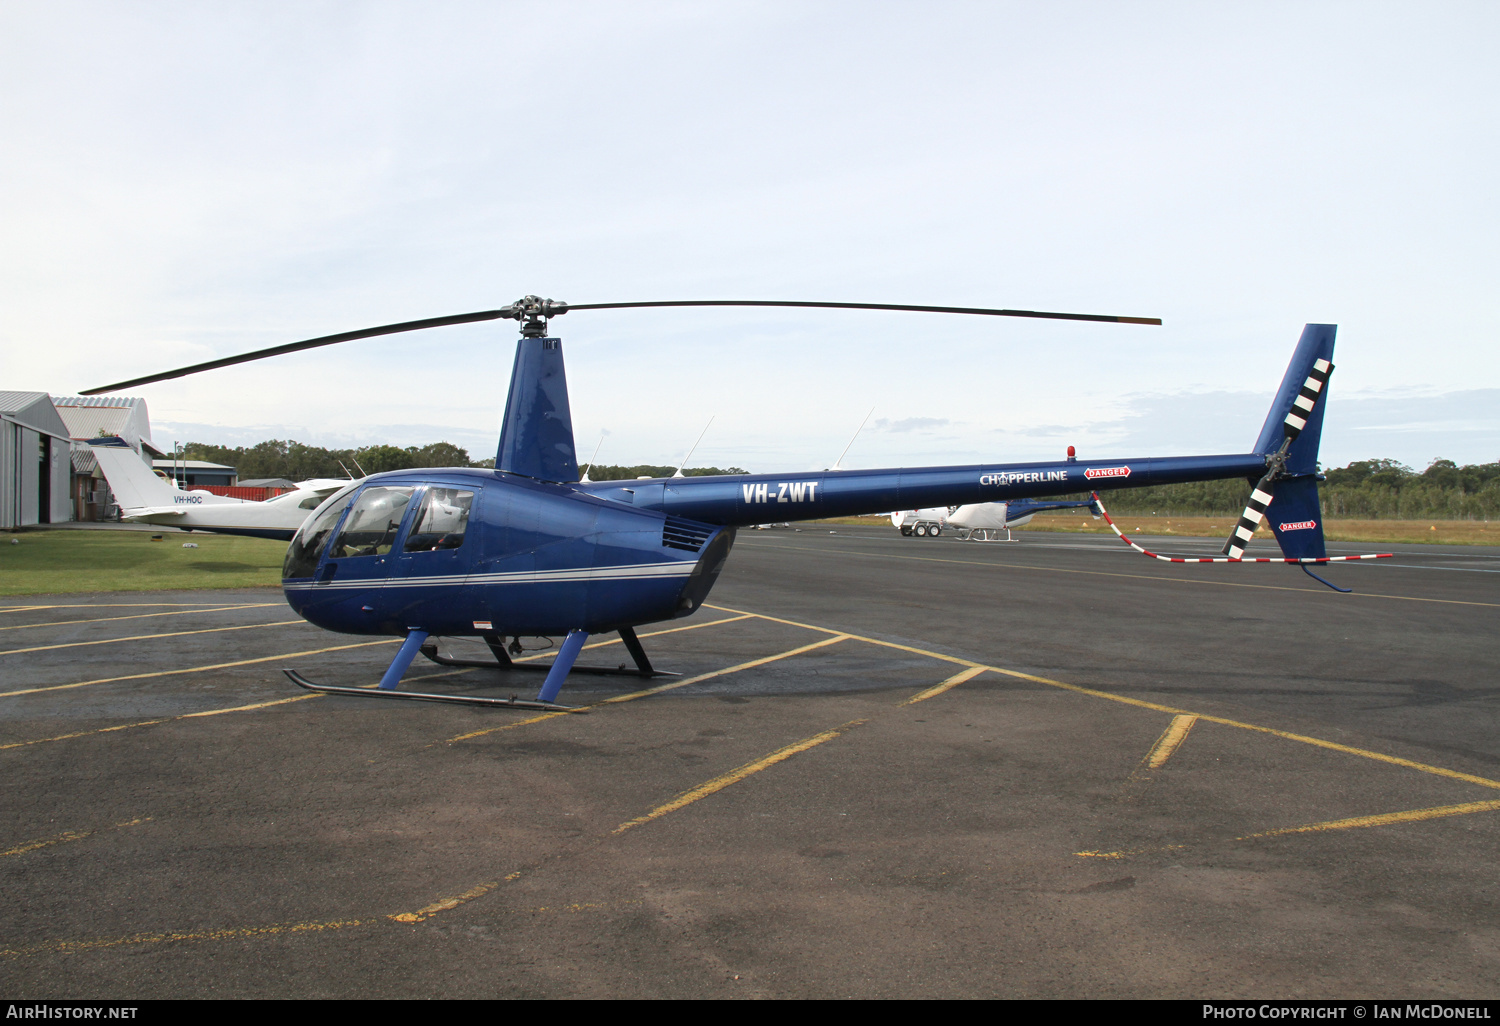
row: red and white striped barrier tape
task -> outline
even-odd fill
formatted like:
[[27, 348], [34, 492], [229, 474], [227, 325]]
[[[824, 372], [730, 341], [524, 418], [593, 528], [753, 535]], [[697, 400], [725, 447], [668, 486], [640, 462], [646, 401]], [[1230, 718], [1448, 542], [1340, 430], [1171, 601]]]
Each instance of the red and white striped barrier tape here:
[[1117, 536], [1130, 547], [1147, 556], [1162, 561], [1177, 563], [1259, 563], [1314, 564], [1393, 557], [1394, 553], [1381, 553], [1331, 557], [1301, 558], [1283, 558], [1203, 557], [1193, 558], [1164, 556], [1150, 551], [1139, 545], [1123, 534], [1103, 506], [1098, 494], [1094, 492], [1092, 496], [1103, 517]]

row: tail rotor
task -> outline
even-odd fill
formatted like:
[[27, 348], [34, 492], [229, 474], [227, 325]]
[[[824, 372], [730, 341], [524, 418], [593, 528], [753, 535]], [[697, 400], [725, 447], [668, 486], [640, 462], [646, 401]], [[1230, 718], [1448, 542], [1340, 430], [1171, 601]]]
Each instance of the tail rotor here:
[[1325, 358], [1316, 358], [1283, 421], [1283, 439], [1279, 448], [1267, 456], [1268, 471], [1255, 485], [1245, 509], [1222, 550], [1225, 555], [1233, 559], [1242, 559], [1246, 546], [1265, 519], [1266, 513], [1275, 496], [1278, 482], [1287, 476], [1288, 451], [1307, 426], [1326, 387], [1334, 365]]

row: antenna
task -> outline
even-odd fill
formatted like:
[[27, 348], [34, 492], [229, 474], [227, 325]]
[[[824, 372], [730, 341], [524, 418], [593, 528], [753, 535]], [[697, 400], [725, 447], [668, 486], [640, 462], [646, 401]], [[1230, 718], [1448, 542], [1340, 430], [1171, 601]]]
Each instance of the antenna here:
[[354, 480], [353, 475], [345, 465], [340, 460], [336, 460], [341, 468], [349, 479]]
[[872, 404], [872, 407], [848, 443], [838, 459], [830, 469], [832, 471], [838, 471], [842, 470], [841, 463], [844, 458], [872, 414], [875, 407]]
[[604, 439], [605, 433], [602, 429], [600, 438], [592, 455], [581, 476], [579, 483], [591, 483], [587, 473], [591, 468]]
[[711, 416], [709, 421], [692, 447], [684, 458], [674, 474], [671, 476], [674, 478], [684, 478], [683, 469], [711, 425], [715, 418]]
[[363, 477], [369, 477], [368, 473], [364, 471], [356, 459], [351, 454], [351, 462], [353, 462], [356, 468]]

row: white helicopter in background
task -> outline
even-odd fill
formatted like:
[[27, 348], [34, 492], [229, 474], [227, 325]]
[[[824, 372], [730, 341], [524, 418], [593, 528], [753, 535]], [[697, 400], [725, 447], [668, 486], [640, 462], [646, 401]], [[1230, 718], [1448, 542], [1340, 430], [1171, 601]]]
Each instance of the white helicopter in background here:
[[[1102, 515], [1095, 500], [1057, 501], [1022, 500], [896, 511], [891, 514], [892, 524], [898, 528], [903, 536], [938, 537], [947, 528], [958, 530], [960, 539], [979, 541], [1016, 541], [1011, 534], [1011, 528], [1027, 525], [1038, 511], [1087, 507], [1096, 520]], [[1068, 446], [1067, 457], [1071, 463], [1076, 457], [1076, 447]], [[1004, 540], [997, 537], [1000, 530], [1005, 532]]]
[[316, 479], [298, 483], [294, 490], [261, 502], [220, 496], [205, 490], [184, 490], [156, 475], [122, 438], [108, 436], [90, 440], [91, 449], [120, 507], [122, 520], [183, 529], [269, 538], [289, 541], [307, 518], [331, 493], [358, 482], [352, 479]]

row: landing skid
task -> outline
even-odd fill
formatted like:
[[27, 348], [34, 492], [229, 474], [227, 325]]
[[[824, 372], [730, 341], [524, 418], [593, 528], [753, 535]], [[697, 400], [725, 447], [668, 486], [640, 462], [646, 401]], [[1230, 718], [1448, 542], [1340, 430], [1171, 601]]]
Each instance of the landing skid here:
[[[547, 673], [552, 669], [553, 663], [517, 663], [510, 658], [500, 635], [488, 634], [483, 638], [496, 660], [492, 661], [458, 659], [440, 654], [436, 641], [425, 642], [420, 649], [420, 654], [433, 663], [446, 666], [469, 667], [507, 671], [515, 670]], [[597, 675], [619, 675], [645, 678], [682, 676], [678, 672], [657, 670], [651, 664], [633, 630], [627, 626], [618, 632], [636, 664], [633, 670], [622, 663], [615, 667], [573, 665], [569, 672]]]
[[318, 693], [348, 696], [436, 702], [510, 709], [583, 713], [588, 710], [564, 706], [549, 702], [518, 699], [514, 696], [505, 699], [439, 694], [404, 692], [379, 688], [361, 688], [320, 685], [310, 681], [295, 670], [284, 670], [285, 675], [294, 683], [307, 690]]
[[[566, 712], [576, 712], [584, 710], [558, 705], [554, 702], [589, 634], [581, 629], [569, 630], [552, 664], [545, 666], [518, 666], [511, 661], [498, 634], [485, 634], [485, 639], [496, 659], [494, 664], [444, 659], [437, 654], [436, 643], [428, 645], [429, 632], [412, 626], [376, 689], [317, 685], [291, 669], [284, 670], [289, 679], [302, 688], [320, 693], [359, 697], [375, 697], [504, 708]], [[535, 700], [502, 699], [423, 693], [399, 692], [398, 685], [419, 650], [431, 660], [443, 665], [546, 671], [546, 676]], [[637, 670], [579, 667], [582, 672], [612, 674], [622, 673], [638, 677], [679, 676], [654, 670], [632, 629], [626, 626], [619, 630], [623, 642], [637, 664]]]

